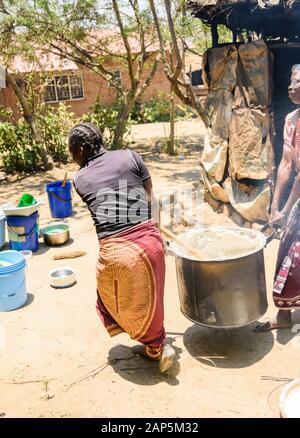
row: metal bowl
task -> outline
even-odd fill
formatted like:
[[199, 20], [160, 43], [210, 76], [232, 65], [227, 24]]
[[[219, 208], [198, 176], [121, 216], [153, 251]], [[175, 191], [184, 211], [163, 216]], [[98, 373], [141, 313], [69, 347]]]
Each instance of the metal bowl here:
[[60, 289], [69, 287], [73, 286], [76, 282], [76, 278], [75, 271], [72, 267], [67, 266], [65, 267], [57, 268], [52, 270], [49, 274], [50, 278], [50, 284], [53, 288], [57, 288]]
[[70, 236], [69, 229], [69, 225], [65, 223], [60, 222], [56, 222], [50, 224], [41, 230], [41, 234], [43, 235], [45, 245], [50, 246], [57, 246], [65, 244], [69, 240]]
[[300, 391], [300, 379], [296, 379], [287, 384], [281, 393], [279, 401], [280, 411], [282, 418], [300, 418], [300, 407], [299, 403]]

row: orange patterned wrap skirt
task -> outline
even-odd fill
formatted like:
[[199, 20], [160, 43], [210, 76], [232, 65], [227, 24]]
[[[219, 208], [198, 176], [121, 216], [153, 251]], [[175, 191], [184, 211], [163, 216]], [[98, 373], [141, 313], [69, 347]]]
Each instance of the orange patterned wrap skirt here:
[[165, 261], [162, 237], [154, 222], [150, 220], [119, 233], [100, 240], [99, 260], [97, 266], [97, 292], [98, 298], [96, 307], [99, 315], [110, 336], [114, 336], [122, 332], [128, 333], [131, 338], [149, 346], [158, 347], [163, 345], [165, 340], [163, 299], [164, 293], [165, 271]]

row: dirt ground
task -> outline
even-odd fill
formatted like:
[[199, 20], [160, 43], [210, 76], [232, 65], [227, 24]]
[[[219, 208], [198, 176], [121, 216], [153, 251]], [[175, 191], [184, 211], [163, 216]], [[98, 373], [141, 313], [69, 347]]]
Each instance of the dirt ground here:
[[[24, 307], [15, 311], [0, 314], [0, 328], [6, 337], [0, 346], [0, 416], [5, 417], [239, 417], [279, 417], [278, 398], [285, 380], [299, 377], [299, 347], [295, 342], [295, 334], [288, 330], [257, 335], [252, 332], [253, 326], [229, 331], [204, 328], [193, 324], [180, 313], [174, 258], [168, 255], [165, 295], [165, 325], [168, 337], [176, 351], [176, 362], [168, 375], [160, 375], [156, 364], [133, 356], [131, 346], [135, 344], [125, 333], [111, 339], [103, 328], [95, 310], [95, 265], [98, 249], [98, 244], [88, 211], [75, 195], [74, 214], [69, 220], [72, 239], [66, 247], [87, 250], [86, 256], [72, 260], [54, 261], [52, 256], [65, 250], [66, 248], [48, 248], [41, 242], [40, 249], [29, 262], [27, 280], [29, 299]], [[181, 122], [177, 128], [178, 135], [183, 136], [181, 153], [186, 159], [170, 158], [161, 152], [160, 137], [164, 137], [165, 128], [161, 125], [134, 127], [134, 136], [138, 144], [132, 147], [141, 152], [152, 174], [156, 193], [191, 186], [200, 179], [198, 166], [204, 130], [199, 121]], [[17, 178], [11, 177], [0, 184], [0, 204], [17, 197], [20, 193], [29, 191], [38, 197], [45, 197], [45, 183], [64, 177], [66, 166], [50, 172]], [[54, 267], [70, 265], [76, 269], [77, 285], [64, 290], [51, 289], [47, 273]], [[272, 279], [278, 246], [277, 239], [265, 249], [265, 263], [270, 306], [264, 320], [274, 312], [271, 296]], [[229, 219], [212, 211], [206, 203], [201, 206], [201, 221], [207, 224], [231, 223]], [[46, 198], [41, 210], [40, 225], [45, 225], [51, 219]], [[70, 176], [77, 170], [73, 164], [67, 166]], [[295, 323], [300, 323], [300, 316], [295, 315]]]

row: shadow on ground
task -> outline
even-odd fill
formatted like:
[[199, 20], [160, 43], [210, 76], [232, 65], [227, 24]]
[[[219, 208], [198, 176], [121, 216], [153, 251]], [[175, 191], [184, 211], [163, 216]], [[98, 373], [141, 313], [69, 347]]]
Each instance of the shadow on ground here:
[[26, 303], [22, 306], [16, 309], [13, 310], [16, 311], [17, 311], [25, 308], [29, 306], [33, 303], [34, 299], [34, 295], [30, 293], [27, 293], [27, 299]]
[[287, 345], [289, 342], [294, 341], [295, 343], [295, 347], [300, 349], [300, 311], [298, 310], [294, 311], [292, 315], [293, 325], [291, 329], [283, 329], [275, 331], [275, 334], [277, 331], [277, 335], [276, 338], [277, 342], [283, 345]]
[[[35, 172], [31, 173], [16, 175], [8, 175], [7, 178], [0, 183], [1, 199], [0, 203], [4, 203], [10, 201], [14, 201], [15, 195], [16, 197], [16, 192], [20, 194], [33, 192], [37, 198], [47, 196], [46, 189], [46, 184], [50, 183], [58, 179], [49, 172]], [[73, 166], [71, 163], [68, 168], [69, 171], [73, 170]], [[59, 170], [57, 167], [56, 170]]]
[[[165, 145], [165, 139], [159, 139], [155, 141], [147, 140], [140, 140], [134, 144], [134, 150], [141, 154], [144, 159], [152, 160], [158, 162], [163, 162], [167, 160], [170, 160], [175, 162], [178, 161], [178, 155], [170, 156], [166, 154]], [[186, 157], [199, 155], [203, 151], [204, 143], [204, 137], [201, 135], [191, 135], [183, 138], [180, 142], [180, 154], [182, 154]]]
[[158, 384], [162, 382], [166, 382], [170, 385], [174, 386], [179, 384], [177, 377], [180, 371], [179, 359], [181, 351], [182, 350], [174, 345], [174, 338], [168, 338], [168, 342], [173, 345], [176, 355], [172, 368], [166, 374], [160, 374], [158, 366], [158, 362], [148, 360], [133, 354], [131, 348], [120, 344], [112, 348], [109, 352], [108, 361], [116, 373], [117, 373], [124, 379], [138, 385], [142, 385], [146, 386]]
[[189, 354], [203, 364], [214, 367], [221, 368], [244, 368], [262, 360], [272, 350], [274, 343], [274, 338], [271, 332], [260, 334], [253, 333], [254, 324], [242, 328], [229, 330], [225, 329], [217, 329], [203, 327], [195, 324], [187, 329], [183, 337], [184, 344]]

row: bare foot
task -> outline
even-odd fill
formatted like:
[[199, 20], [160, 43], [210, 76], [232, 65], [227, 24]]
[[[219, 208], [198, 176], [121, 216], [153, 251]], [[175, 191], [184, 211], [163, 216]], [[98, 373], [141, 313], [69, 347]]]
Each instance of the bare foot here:
[[[153, 361], [159, 361], [159, 369], [161, 373], [164, 373], [170, 369], [173, 364], [173, 361], [175, 357], [175, 351], [170, 344], [166, 344], [163, 348], [152, 348], [151, 352], [151, 348], [141, 345], [137, 345], [132, 348], [133, 353], [138, 355], [146, 359]], [[157, 350], [154, 356], [153, 350]]]
[[163, 348], [160, 359], [159, 368], [160, 372], [163, 373], [164, 373], [170, 369], [173, 364], [173, 363], [175, 356], [175, 351], [171, 345], [170, 344], [166, 344]]
[[255, 329], [254, 328], [254, 332], [259, 333], [267, 332], [276, 329], [291, 328], [292, 326], [292, 322], [291, 311], [289, 310], [279, 310], [276, 317], [264, 323], [258, 323]]
[[138, 355], [143, 358], [146, 359], [153, 361], [159, 361], [160, 359], [161, 353], [161, 349], [158, 349], [157, 353], [154, 353], [150, 350], [152, 349], [147, 349], [147, 347], [143, 345], [136, 345], [132, 347], [132, 350], [135, 355]]

